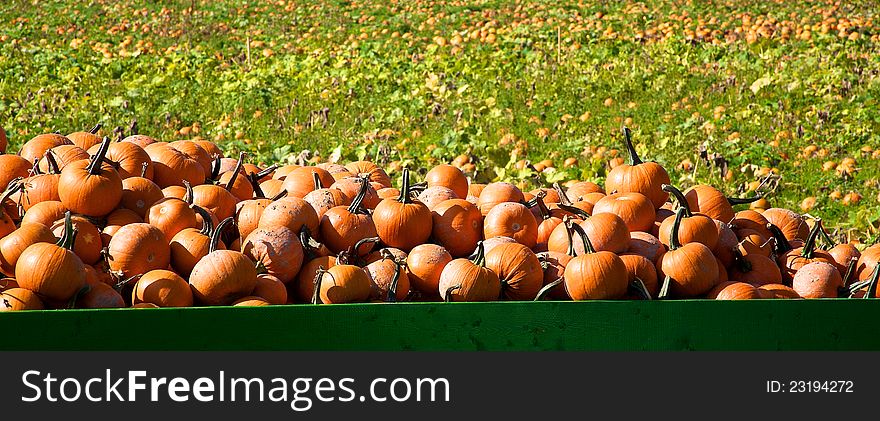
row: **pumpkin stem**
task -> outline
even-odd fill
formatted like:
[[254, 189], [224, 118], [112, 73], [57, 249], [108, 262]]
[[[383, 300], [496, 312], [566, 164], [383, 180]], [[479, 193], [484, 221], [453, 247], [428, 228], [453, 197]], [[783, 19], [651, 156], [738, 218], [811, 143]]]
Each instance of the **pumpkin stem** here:
[[265, 194], [262, 190], [259, 182], [258, 175], [254, 173], [249, 173], [246, 177], [251, 185], [254, 192], [254, 197], [258, 199], [266, 199]]
[[679, 207], [685, 209], [685, 217], [692, 217], [693, 213], [685, 196], [680, 190], [673, 186], [666, 184], [662, 184], [662, 190], [666, 192], [671, 194], [676, 200]]
[[278, 164], [272, 164], [272, 165], [256, 173], [257, 179], [258, 180], [259, 180], [271, 174], [276, 170], [279, 168]]
[[471, 260], [474, 264], [481, 267], [485, 267], [485, 249], [483, 241], [478, 241], [477, 246], [472, 259]]
[[830, 235], [823, 225], [820, 231], [820, 233], [825, 241], [827, 242], [827, 246], [822, 247], [823, 250], [827, 250], [828, 248], [833, 247], [837, 245], [837, 243]]
[[821, 230], [822, 224], [821, 218], [817, 218], [802, 249], [801, 256], [808, 259], [812, 259], [814, 254], [816, 241]]
[[303, 226], [300, 231], [299, 236], [302, 245], [304, 249], [305, 254], [311, 258], [309, 259], [316, 257], [318, 253], [318, 250], [321, 246], [321, 244], [312, 238], [310, 231], [307, 226]]
[[624, 142], [630, 156], [630, 165], [638, 165], [643, 163], [636, 151], [632, 142], [631, 135], [631, 130], [627, 127], [623, 125], [622, 131], [624, 138]]
[[76, 229], [72, 223], [72, 213], [66, 210], [64, 220], [64, 226], [61, 237], [56, 244], [58, 246], [70, 250], [72, 249], [75, 239], [75, 233]]
[[183, 180], [183, 183], [186, 189], [186, 192], [183, 199], [185, 202], [191, 206], [193, 206], [194, 202], [194, 195], [192, 185], [187, 180]]
[[638, 296], [641, 300], [652, 300], [650, 293], [644, 283], [640, 278], [636, 277], [628, 284], [628, 288], [631, 294]]
[[2, 204], [11, 197], [11, 196], [24, 188], [24, 183], [23, 178], [16, 178], [10, 182], [6, 190], [0, 196], [0, 216], [4, 215], [5, 211], [5, 207], [2, 206]]
[[150, 164], [150, 162], [144, 162], [142, 165], [142, 169], [140, 177], [142, 178], [146, 178], [147, 170], [149, 168]]
[[880, 278], [880, 264], [875, 266], [875, 267], [870, 279], [864, 298], [877, 298], [877, 294], [878, 278]]
[[592, 216], [586, 211], [575, 206], [562, 204], [561, 203], [557, 206], [563, 210], [585, 219], [586, 219]]
[[453, 302], [452, 295], [454, 291], [462, 289], [462, 286], [463, 285], [459, 284], [451, 287], [446, 290], [444, 296], [444, 301], [448, 303]]
[[560, 202], [561, 204], [570, 206], [573, 204], [572, 203], [569, 197], [568, 197], [566, 193], [559, 184], [558, 182], [554, 182], [552, 186], [555, 191], [556, 191], [560, 198]]
[[225, 189], [230, 192], [237, 178], [241, 172], [245, 160], [246, 154], [245, 152], [240, 152], [239, 159], [236, 165], [233, 170], [233, 173], [226, 185]]
[[316, 276], [314, 280], [314, 285], [313, 294], [311, 302], [313, 305], [323, 304], [320, 295], [321, 286], [323, 275], [328, 272], [323, 266], [319, 266], [318, 270], [316, 272]]
[[415, 193], [420, 193], [427, 189], [428, 187], [427, 183], [428, 182], [425, 181], [417, 183], [412, 183], [409, 188], [410, 192]]
[[217, 180], [220, 174], [221, 166], [221, 159], [220, 155], [215, 155], [212, 164], [211, 172], [210, 176], [210, 180]]
[[567, 242], [568, 246], [567, 253], [569, 256], [576, 257], [576, 253], [574, 245], [572, 222], [570, 217], [566, 216], [563, 221], [564, 226], [567, 237]]
[[361, 247], [366, 244], [371, 243], [374, 245], [379, 243], [380, 239], [379, 237], [368, 237], [357, 241], [352, 246], [348, 251], [348, 253], [352, 258], [357, 259], [361, 256], [368, 253], [372, 251], [372, 247], [365, 253], [361, 253]]
[[366, 213], [364, 209], [361, 208], [361, 206], [369, 186], [369, 182], [366, 176], [362, 176], [361, 179], [361, 185], [359, 189], [358, 193], [348, 208], [349, 213]]
[[37, 175], [42, 174], [42, 172], [39, 168], [39, 164], [40, 160], [39, 158], [35, 158], [30, 171], [31, 176], [32, 175]]
[[672, 280], [670, 276], [666, 274], [663, 281], [657, 298], [661, 300], [669, 298], [671, 280]]
[[736, 198], [728, 197], [727, 200], [730, 205], [734, 206], [744, 204], [749, 204], [758, 201], [764, 197], [760, 194], [756, 194], [756, 196], [751, 198]]
[[[387, 250], [383, 250], [383, 258], [390, 258], [395, 266], [395, 271], [391, 281], [387, 298], [386, 297], [386, 302], [396, 302], [397, 300], [396, 296], [400, 278], [403, 267], [402, 263], [393, 257]], [[386, 252], [388, 256], [385, 256]]]
[[99, 130], [103, 127], [102, 123], [99, 122], [88, 131], [88, 133], [93, 134], [97, 134]]
[[48, 172], [51, 174], [60, 174], [60, 169], [56, 159], [55, 158], [55, 153], [50, 149], [44, 155], [47, 161]]
[[[745, 259], [745, 257], [740, 250], [739, 247], [734, 247], [732, 251], [734, 256], [734, 260], [736, 267], [740, 272], [745, 273], [751, 272], [753, 268], [751, 262]], [[740, 246], [746, 241], [744, 240], [739, 243]]]
[[550, 292], [553, 289], [564, 282], [564, 277], [560, 275], [560, 277], [544, 286], [540, 289], [533, 301], [543, 301]]
[[216, 251], [223, 232], [225, 231], [225, 229], [234, 224], [234, 217], [228, 217], [221, 222], [216, 228], [210, 239], [209, 254]]
[[779, 227], [769, 222], [766, 227], [771, 233], [773, 238], [775, 239], [775, 250], [778, 255], [782, 254], [793, 249], [793, 248]]
[[596, 251], [590, 240], [588, 236], [581, 225], [576, 223], [571, 222], [571, 228], [580, 236], [582, 240], [585, 253], [591, 254], [596, 253]]
[[548, 220], [551, 216], [551, 212], [545, 203], [543, 199], [547, 194], [543, 191], [539, 191], [536, 195], [534, 201], [534, 206], [531, 207], [537, 207], [540, 215], [541, 215], [542, 220]]
[[101, 167], [104, 161], [110, 145], [110, 138], [105, 136], [103, 139], [97, 152], [94, 156], [91, 157], [91, 161], [87, 168], [87, 172], [91, 175], [99, 175], [101, 172]]
[[847, 270], [844, 276], [843, 281], [843, 285], [848, 285], [850, 280], [855, 272], [855, 269], [859, 258], [853, 257], [850, 261], [847, 266]]
[[404, 204], [412, 203], [412, 200], [410, 196], [411, 191], [410, 180], [410, 172], [408, 168], [404, 168], [403, 171], [402, 182], [402, 186], [400, 190], [400, 195], [397, 202]]
[[312, 172], [314, 184], [314, 190], [318, 190], [323, 188], [320, 178], [319, 174], [316, 172]]
[[198, 214], [202, 217], [203, 223], [201, 228], [200, 233], [210, 238], [214, 230], [213, 223], [213, 219], [211, 213], [202, 207], [196, 205], [192, 205], [192, 209]]
[[686, 210], [683, 208], [679, 208], [676, 213], [670, 236], [670, 250], [675, 250], [681, 247], [679, 236], [681, 222], [685, 214]]
[[287, 190], [281, 190], [281, 191], [271, 198], [270, 201], [274, 202], [281, 199], [282, 198], [286, 197], [288, 194]]

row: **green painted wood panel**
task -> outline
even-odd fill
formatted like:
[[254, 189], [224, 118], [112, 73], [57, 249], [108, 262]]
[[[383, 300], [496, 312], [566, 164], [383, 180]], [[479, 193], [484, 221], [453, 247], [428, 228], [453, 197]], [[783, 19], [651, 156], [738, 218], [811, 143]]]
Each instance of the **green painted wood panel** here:
[[431, 303], [279, 306], [275, 307], [159, 309], [81, 310], [0, 313], [0, 325], [13, 335], [0, 346], [3, 350], [354, 350], [377, 351], [414, 350], [499, 351], [554, 350], [880, 350], [880, 303], [876, 300], [763, 300], [718, 302], [708, 301], [631, 301], [495, 303]]

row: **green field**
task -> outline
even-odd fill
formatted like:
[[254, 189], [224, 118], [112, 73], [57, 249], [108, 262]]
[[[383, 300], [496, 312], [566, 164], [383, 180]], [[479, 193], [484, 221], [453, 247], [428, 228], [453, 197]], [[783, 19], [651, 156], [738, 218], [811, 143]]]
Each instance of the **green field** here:
[[[200, 136], [220, 142], [228, 151], [249, 150], [261, 163], [295, 160], [306, 149], [314, 160], [375, 159], [393, 171], [406, 166], [420, 168], [468, 154], [474, 166], [466, 165], [476, 180], [512, 179], [533, 186], [574, 179], [601, 181], [620, 145], [620, 126], [632, 127], [639, 151], [667, 166], [676, 184], [712, 183], [731, 194], [744, 194], [768, 173], [779, 175], [764, 186], [771, 203], [821, 216], [844, 237], [873, 240], [880, 231], [878, 198], [879, 150], [880, 44], [876, 2], [708, 1], [603, 2], [551, 1], [232, 1], [29, 1], [7, 0], [0, 7], [0, 121], [15, 146], [42, 132], [83, 130], [101, 121], [108, 136], [127, 135], [134, 120], [139, 132], [169, 141]], [[524, 158], [535, 164], [549, 158], [555, 168], [539, 173], [521, 163]], [[722, 169], [701, 159], [700, 146], [705, 146], [711, 162], [728, 162], [730, 175], [721, 178]], [[565, 158], [577, 158], [577, 165], [564, 168]]]

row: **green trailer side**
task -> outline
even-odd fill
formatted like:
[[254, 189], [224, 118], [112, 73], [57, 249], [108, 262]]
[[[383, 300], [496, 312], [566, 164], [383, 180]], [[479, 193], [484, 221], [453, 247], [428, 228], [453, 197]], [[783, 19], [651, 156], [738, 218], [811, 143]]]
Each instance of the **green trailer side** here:
[[377, 304], [217, 308], [77, 310], [0, 313], [0, 324], [14, 336], [0, 347], [7, 350], [289, 350], [439, 351], [618, 350], [880, 350], [880, 332], [873, 321], [880, 320], [880, 304], [875, 300], [761, 300], [720, 302], [708, 301], [651, 301], [444, 303]]

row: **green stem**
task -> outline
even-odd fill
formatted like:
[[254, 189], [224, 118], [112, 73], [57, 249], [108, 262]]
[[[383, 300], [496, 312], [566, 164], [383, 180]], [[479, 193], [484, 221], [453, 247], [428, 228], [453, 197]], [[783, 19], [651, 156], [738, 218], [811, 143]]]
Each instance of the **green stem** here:
[[624, 142], [630, 156], [630, 165], [638, 165], [643, 163], [636, 151], [632, 142], [631, 135], [631, 130], [625, 126], [621, 129], [624, 137]]
[[560, 277], [541, 288], [533, 301], [543, 301], [546, 297], [551, 291], [553, 289], [564, 282], [564, 277], [560, 276]]
[[408, 168], [403, 168], [403, 175], [402, 186], [400, 190], [400, 195], [397, 202], [404, 204], [412, 203], [410, 195], [410, 173]]
[[578, 216], [585, 220], [591, 216], [588, 212], [584, 210], [571, 205], [558, 204], [558, 208]]
[[234, 184], [242, 169], [246, 155], [246, 152], [240, 152], [239, 159], [236, 165], [233, 170], [233, 174], [228, 181], [225, 187], [226, 190], [230, 192], [234, 185]]
[[365, 176], [361, 178], [361, 185], [358, 193], [348, 208], [349, 213], [365, 213], [365, 210], [361, 208], [362, 203], [370, 185], [368, 180]]
[[452, 298], [452, 293], [457, 290], [459, 290], [463, 287], [460, 283], [459, 285], [453, 286], [447, 289], [444, 295], [444, 301], [448, 303], [453, 301]]
[[560, 198], [560, 204], [570, 206], [572, 203], [570, 199], [567, 195], [566, 193], [559, 184], [558, 182], [554, 182], [552, 186], [555, 191], [556, 189], [556, 191]]
[[849, 282], [855, 272], [855, 269], [859, 258], [853, 257], [847, 266], [847, 270], [844, 276], [843, 280], [843, 284], [846, 286]]
[[183, 199], [185, 202], [191, 206], [193, 206], [194, 202], [194, 195], [192, 186], [188, 181], [184, 180], [183, 179], [183, 183], [186, 189], [186, 192]]
[[65, 214], [64, 222], [64, 226], [61, 237], [56, 244], [56, 245], [64, 248], [68, 250], [72, 250], [75, 240], [75, 232], [76, 230], [72, 223], [72, 213], [68, 210]]
[[673, 186], [666, 184], [662, 184], [662, 190], [666, 192], [671, 194], [676, 200], [680, 208], [685, 209], [685, 217], [692, 217], [693, 213], [685, 196], [680, 190]]
[[679, 236], [681, 222], [686, 212], [684, 208], [679, 208], [676, 213], [670, 236], [670, 250], [675, 250], [681, 247]]
[[273, 172], [279, 168], [278, 164], [272, 164], [272, 165], [263, 170], [256, 173], [257, 179], [259, 180], [269, 175]]
[[630, 292], [639, 297], [643, 300], [652, 300], [650, 293], [644, 283], [640, 278], [636, 277], [629, 283], [628, 288]]
[[93, 175], [99, 175], [101, 172], [101, 167], [108, 151], [110, 144], [110, 137], [104, 137], [96, 154], [91, 157], [91, 161], [87, 168], [88, 174]]
[[476, 265], [481, 267], [485, 267], [485, 250], [483, 241], [478, 241], [477, 246], [472, 262]]
[[793, 249], [786, 237], [779, 227], [769, 222], [766, 227], [771, 233], [775, 241], [775, 249], [777, 254], [780, 255], [784, 253]]
[[758, 193], [755, 197], [749, 198], [734, 198], [728, 197], [727, 200], [730, 205], [734, 206], [744, 204], [749, 204], [758, 201], [764, 197]]
[[576, 223], [571, 223], [571, 228], [581, 237], [583, 244], [584, 249], [586, 253], [592, 254], [596, 252], [588, 236], [581, 225]]
[[546, 220], [552, 217], [551, 212], [544, 202], [543, 198], [547, 195], [543, 191], [539, 191], [534, 200], [534, 206], [537, 207], [542, 220]]
[[668, 298], [670, 293], [670, 287], [672, 278], [670, 276], [666, 275], [664, 278], [662, 285], [657, 298], [662, 300]]
[[801, 256], [808, 259], [812, 259], [814, 253], [816, 241], [818, 237], [819, 233], [821, 229], [822, 220], [817, 218], [802, 249]]
[[225, 229], [234, 224], [234, 217], [228, 217], [221, 222], [216, 228], [214, 232], [211, 236], [211, 238], [209, 250], [209, 254], [217, 251], [217, 248], [222, 235]]

